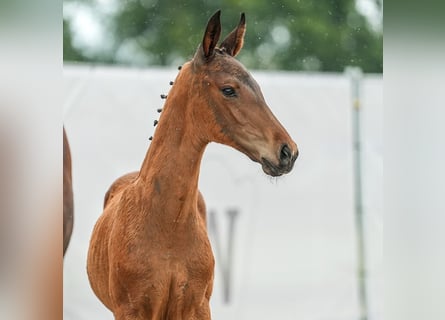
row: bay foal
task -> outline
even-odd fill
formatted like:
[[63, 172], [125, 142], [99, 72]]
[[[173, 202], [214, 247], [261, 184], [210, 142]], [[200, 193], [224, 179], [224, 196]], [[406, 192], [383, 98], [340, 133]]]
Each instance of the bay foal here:
[[202, 42], [192, 60], [182, 67], [166, 100], [153, 141], [148, 150], [139, 172], [127, 174], [116, 181], [107, 192], [104, 205], [104, 210], [93, 231], [88, 256], [88, 273], [91, 285], [96, 295], [118, 320], [141, 319], [186, 319], [207, 320], [211, 318], [209, 304], [213, 283], [214, 259], [207, 233], [205, 218], [205, 205], [198, 189], [198, 180], [201, 160], [207, 144], [213, 141], [231, 146], [245, 154], [252, 160], [261, 164], [264, 172], [272, 176], [278, 176], [290, 171], [298, 154], [297, 147], [288, 134], [269, 109], [256, 82], [242, 65], [234, 58], [242, 47], [245, 31], [245, 18], [243, 13], [239, 24], [217, 48], [221, 28], [219, 10], [210, 18]]

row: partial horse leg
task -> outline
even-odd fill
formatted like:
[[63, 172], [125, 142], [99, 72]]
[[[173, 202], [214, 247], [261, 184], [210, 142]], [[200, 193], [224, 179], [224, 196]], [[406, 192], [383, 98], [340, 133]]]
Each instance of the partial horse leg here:
[[130, 310], [129, 310], [126, 308], [121, 308], [115, 312], [113, 312], [115, 320], [144, 320], [146, 319], [142, 317], [137, 315], [134, 315], [134, 311]]
[[210, 306], [208, 305], [199, 310], [199, 312], [197, 314], [196, 319], [203, 320], [211, 320], [211, 317]]
[[[135, 312], [134, 308], [126, 308], [124, 307], [113, 313], [115, 318], [115, 320], [152, 320], [167, 319], [171, 319], [158, 314], [158, 313], [150, 315], [144, 314], [135, 314]], [[182, 318], [172, 318], [172, 320], [179, 320]]]

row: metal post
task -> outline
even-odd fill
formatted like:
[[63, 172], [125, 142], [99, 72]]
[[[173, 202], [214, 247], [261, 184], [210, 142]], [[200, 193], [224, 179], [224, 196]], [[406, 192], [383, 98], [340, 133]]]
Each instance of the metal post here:
[[226, 255], [223, 254], [222, 245], [219, 236], [219, 229], [216, 214], [214, 211], [209, 211], [209, 231], [212, 233], [214, 241], [214, 248], [220, 267], [222, 276], [223, 286], [223, 295], [224, 303], [226, 304], [230, 303], [231, 299], [233, 259], [234, 237], [235, 225], [236, 219], [239, 214], [239, 210], [234, 208], [227, 210], [228, 224], [228, 242], [226, 250]]
[[351, 86], [353, 113], [352, 121], [353, 149], [354, 181], [354, 202], [356, 229], [357, 245], [357, 274], [358, 288], [359, 310], [359, 320], [368, 320], [367, 290], [366, 273], [366, 252], [364, 228], [363, 213], [362, 190], [361, 158], [360, 119], [361, 114], [360, 93], [360, 88], [362, 77], [362, 72], [360, 68], [356, 67], [349, 67], [345, 70], [351, 81]]
[[231, 299], [231, 288], [232, 278], [233, 260], [233, 256], [234, 234], [235, 220], [238, 215], [238, 209], [231, 209], [227, 211], [228, 219], [229, 217], [228, 236], [227, 258], [226, 271], [226, 284], [224, 294], [224, 299], [225, 303], [229, 303]]

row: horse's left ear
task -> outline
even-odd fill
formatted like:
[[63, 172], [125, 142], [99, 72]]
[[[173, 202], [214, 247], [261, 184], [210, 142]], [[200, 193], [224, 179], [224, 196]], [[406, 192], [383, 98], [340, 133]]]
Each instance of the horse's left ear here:
[[221, 44], [220, 48], [225, 51], [233, 57], [237, 55], [243, 46], [244, 41], [244, 37], [246, 29], [245, 15], [243, 12], [241, 15], [240, 21], [237, 27], [225, 38]]

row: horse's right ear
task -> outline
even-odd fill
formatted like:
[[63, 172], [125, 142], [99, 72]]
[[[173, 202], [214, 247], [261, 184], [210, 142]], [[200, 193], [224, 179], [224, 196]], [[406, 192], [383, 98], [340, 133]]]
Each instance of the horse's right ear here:
[[212, 56], [214, 49], [218, 42], [220, 35], [221, 31], [221, 27], [220, 18], [221, 10], [217, 10], [209, 20], [207, 26], [201, 46], [203, 51], [204, 57], [207, 59]]

